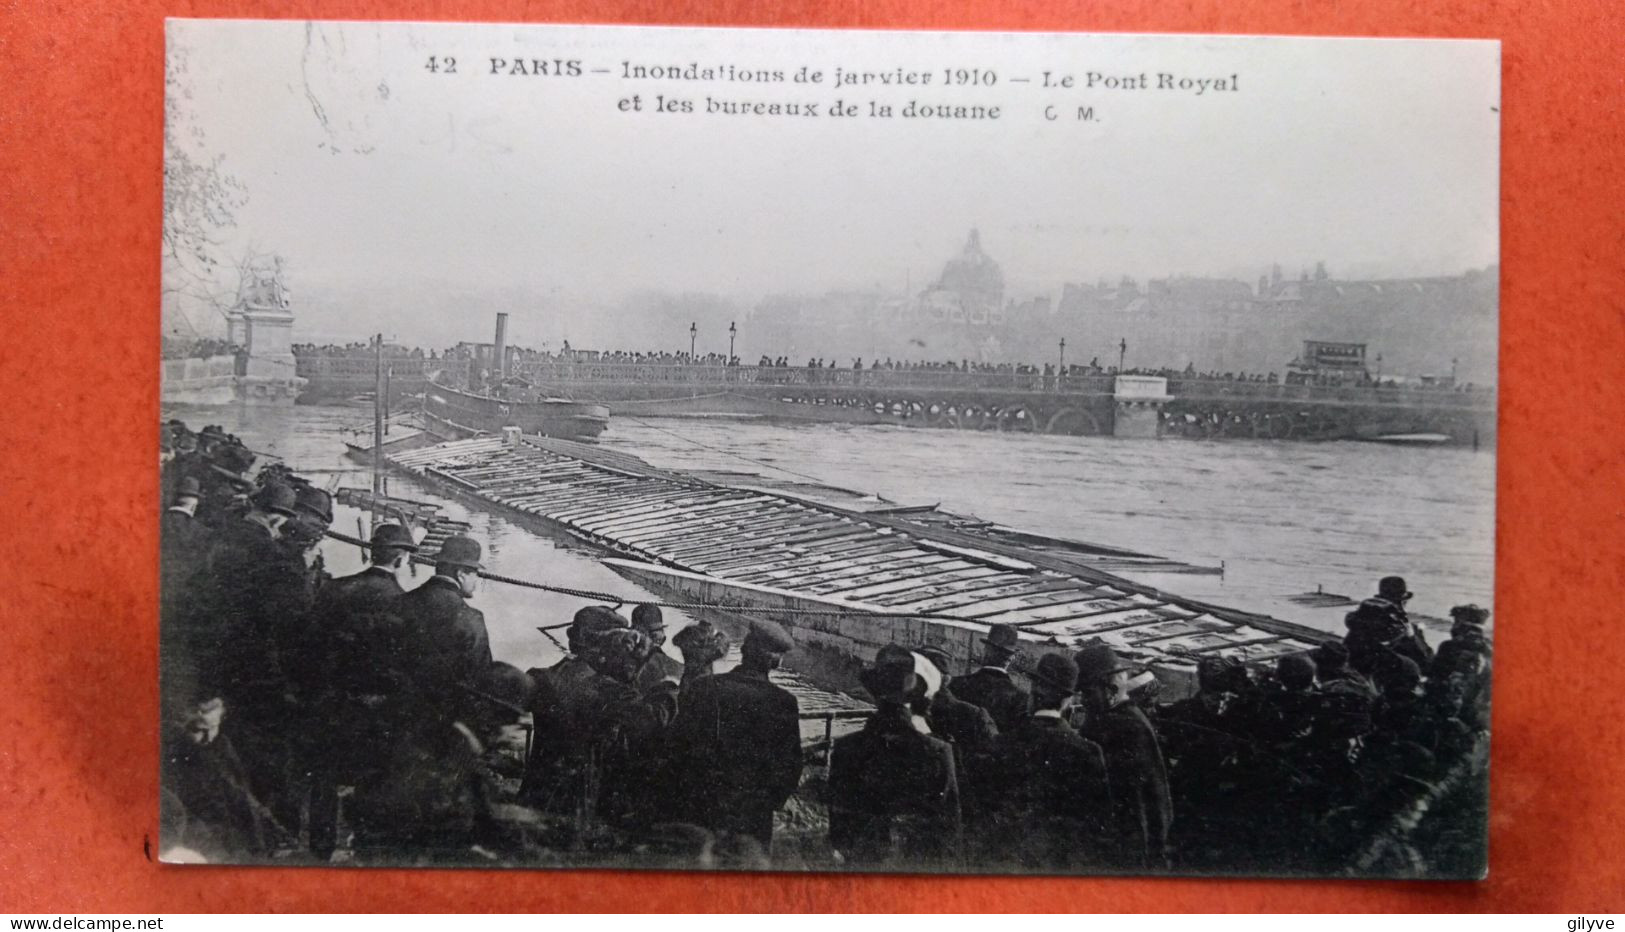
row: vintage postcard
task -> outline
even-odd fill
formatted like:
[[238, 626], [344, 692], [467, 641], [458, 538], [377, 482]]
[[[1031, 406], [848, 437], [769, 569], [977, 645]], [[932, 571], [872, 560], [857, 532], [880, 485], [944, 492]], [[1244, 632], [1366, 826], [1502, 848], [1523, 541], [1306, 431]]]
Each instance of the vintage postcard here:
[[1483, 877], [1487, 864], [1498, 299], [1499, 44], [1481, 41], [172, 20], [167, 33], [162, 321], [162, 857], [169, 862], [923, 872]]

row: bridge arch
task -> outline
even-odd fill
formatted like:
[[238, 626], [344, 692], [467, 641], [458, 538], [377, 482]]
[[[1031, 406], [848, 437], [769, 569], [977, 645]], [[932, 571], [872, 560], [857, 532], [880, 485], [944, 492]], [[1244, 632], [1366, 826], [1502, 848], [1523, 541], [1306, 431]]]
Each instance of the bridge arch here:
[[1043, 433], [1050, 434], [1061, 433], [1071, 435], [1099, 435], [1104, 433], [1097, 418], [1087, 409], [1076, 407], [1065, 407], [1052, 414], [1043, 426]]

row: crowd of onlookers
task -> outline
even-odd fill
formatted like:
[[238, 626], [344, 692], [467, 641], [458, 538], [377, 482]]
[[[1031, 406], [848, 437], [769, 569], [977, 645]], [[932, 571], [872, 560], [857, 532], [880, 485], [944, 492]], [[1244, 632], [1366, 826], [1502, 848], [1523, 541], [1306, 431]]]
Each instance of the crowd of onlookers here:
[[1418, 806], [1439, 805], [1454, 773], [1472, 765], [1487, 733], [1490, 659], [1485, 609], [1458, 606], [1450, 638], [1435, 649], [1406, 613], [1406, 582], [1391, 576], [1347, 617], [1347, 636], [1259, 667], [1219, 656], [1200, 659], [1195, 695], [1164, 703], [1157, 680], [1101, 642], [1047, 650], [1008, 625], [989, 628], [971, 665], [928, 642], [883, 647], [858, 677], [875, 707], [860, 729], [808, 754], [797, 699], [772, 673], [798, 645], [791, 631], [767, 621], [749, 625], [735, 669], [720, 670], [732, 637], [706, 620], [669, 634], [659, 607], [589, 605], [561, 624], [568, 653], [557, 664], [523, 671], [493, 657], [483, 614], [471, 604], [484, 578], [480, 543], [455, 534], [426, 557], [434, 572], [408, 590], [404, 570], [421, 546], [402, 525], [376, 525], [362, 572], [333, 579], [319, 549], [334, 521], [332, 496], [276, 462], [254, 471], [259, 455], [222, 430], [164, 427], [162, 539], [163, 853], [172, 860], [351, 859], [365, 863], [486, 863], [1064, 870], [1249, 870], [1331, 872], [1392, 868], [1445, 855], [1414, 850], [1392, 862], [1357, 860], [1389, 835], [1401, 853]]

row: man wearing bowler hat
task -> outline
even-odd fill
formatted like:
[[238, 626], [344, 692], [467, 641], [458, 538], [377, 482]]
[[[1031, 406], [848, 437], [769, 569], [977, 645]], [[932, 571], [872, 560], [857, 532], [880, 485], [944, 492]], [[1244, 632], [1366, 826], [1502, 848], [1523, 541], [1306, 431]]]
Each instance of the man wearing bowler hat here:
[[835, 741], [831, 753], [828, 784], [830, 845], [851, 865], [873, 869], [948, 866], [957, 860], [960, 837], [960, 805], [953, 750], [946, 742], [917, 730], [909, 704], [926, 690], [913, 666], [913, 655], [905, 653], [903, 662], [882, 662], [861, 672], [860, 679], [877, 704], [862, 730]]
[[770, 853], [774, 814], [797, 788], [803, 768], [798, 702], [792, 694], [771, 682], [768, 675], [796, 645], [790, 635], [778, 624], [764, 620], [754, 622], [741, 647], [741, 663], [733, 670], [693, 681], [682, 699], [682, 705], [671, 727], [670, 739], [678, 818], [717, 832], [751, 835]]
[[201, 495], [200, 484], [194, 476], [184, 476], [176, 483], [173, 504], [161, 514], [160, 529], [163, 597], [173, 597], [185, 573], [193, 568], [205, 545], [207, 533], [195, 516]]
[[660, 607], [650, 604], [640, 604], [632, 610], [631, 627], [649, 639], [651, 647], [650, 653], [640, 668], [636, 680], [636, 685], [640, 692], [646, 693], [667, 682], [675, 684], [681, 681], [684, 671], [684, 664], [663, 651], [667, 638], [667, 627]]
[[400, 524], [386, 523], [375, 526], [368, 551], [369, 566], [361, 572], [329, 581], [319, 591], [301, 646], [300, 679], [313, 726], [309, 770], [312, 775], [310, 841], [312, 851], [325, 860], [334, 852], [337, 840], [338, 786], [352, 785], [358, 777], [354, 751], [365, 744], [356, 727], [352, 696], [376, 691], [373, 687], [361, 688], [400, 661], [395, 656], [375, 656], [361, 648], [379, 641], [374, 629], [383, 623], [398, 628], [398, 621], [383, 622], [379, 619], [403, 593], [396, 574], [418, 548], [410, 533]]
[[1111, 843], [1108, 859], [1117, 866], [1130, 869], [1167, 868], [1167, 840], [1173, 812], [1166, 767], [1154, 728], [1139, 706], [1130, 700], [1128, 686], [1130, 667], [1108, 644], [1094, 644], [1079, 651], [1075, 658], [1079, 673], [1078, 683], [1087, 716], [1081, 734], [1102, 748], [1113, 805], [1109, 832]]
[[1390, 653], [1405, 657], [1424, 670], [1428, 669], [1433, 659], [1433, 651], [1419, 627], [1409, 619], [1404, 605], [1413, 597], [1404, 578], [1390, 575], [1379, 580], [1377, 595], [1362, 602], [1345, 620], [1348, 631], [1344, 641], [1350, 655], [1350, 665], [1363, 674], [1371, 675], [1382, 661], [1384, 654]]
[[1032, 676], [1034, 713], [1016, 727], [1000, 734], [990, 759], [989, 788], [997, 795], [989, 801], [989, 855], [1016, 859], [1022, 867], [1040, 870], [1068, 870], [1098, 864], [1105, 845], [1105, 832], [1112, 809], [1104, 754], [1097, 744], [1079, 735], [1069, 722], [1078, 676], [1078, 664], [1064, 653], [1048, 653], [1040, 657]]
[[956, 697], [987, 710], [1001, 732], [1019, 725], [1029, 716], [1030, 702], [1028, 694], [1013, 682], [1008, 668], [1016, 653], [1019, 637], [1017, 629], [1008, 625], [993, 625], [983, 641], [984, 646], [982, 666], [973, 673], [955, 678], [948, 687]]
[[418, 694], [435, 714], [450, 714], [454, 708], [456, 684], [471, 681], [488, 669], [493, 661], [483, 613], [467, 604], [477, 589], [482, 553], [479, 543], [463, 535], [454, 535], [446, 539], [435, 558], [434, 575], [421, 586], [397, 598], [389, 608], [404, 623], [409, 655], [405, 660], [405, 669], [416, 682]]

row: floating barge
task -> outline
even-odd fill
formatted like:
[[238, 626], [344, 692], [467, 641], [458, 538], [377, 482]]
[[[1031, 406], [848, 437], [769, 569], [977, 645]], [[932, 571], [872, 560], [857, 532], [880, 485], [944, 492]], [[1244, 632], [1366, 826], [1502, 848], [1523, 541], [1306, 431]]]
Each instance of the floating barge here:
[[1193, 692], [1198, 660], [1218, 654], [1254, 664], [1309, 650], [1332, 635], [1278, 619], [1179, 597], [1126, 579], [1112, 570], [1178, 568], [1172, 561], [1133, 551], [1025, 534], [939, 512], [932, 506], [911, 508], [871, 499], [838, 504], [804, 489], [774, 488], [759, 477], [729, 478], [663, 470], [626, 455], [571, 441], [523, 436], [511, 430], [502, 437], [481, 437], [414, 448], [411, 442], [385, 446], [387, 462], [443, 489], [497, 506], [613, 553], [604, 563], [628, 579], [682, 601], [741, 611], [741, 617], [769, 617], [795, 630], [799, 641], [865, 663], [885, 644], [940, 646], [965, 667], [973, 667], [990, 624], [1009, 624], [1021, 633], [1015, 672], [1030, 670], [1042, 653], [1100, 640], [1157, 674], [1170, 698]]

